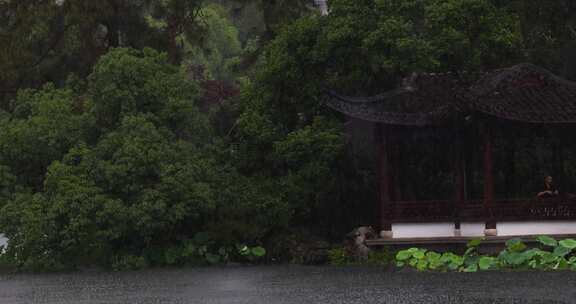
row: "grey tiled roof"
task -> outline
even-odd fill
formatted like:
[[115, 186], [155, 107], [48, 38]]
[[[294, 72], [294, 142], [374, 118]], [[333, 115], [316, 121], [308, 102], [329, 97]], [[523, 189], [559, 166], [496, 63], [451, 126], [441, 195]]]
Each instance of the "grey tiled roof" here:
[[355, 98], [342, 96], [332, 91], [326, 93], [325, 101], [328, 106], [349, 116], [369, 121], [398, 125], [423, 125], [442, 124], [453, 118], [463, 117], [474, 112], [478, 112], [508, 120], [536, 123], [576, 123], [576, 83], [561, 78], [540, 67], [525, 63], [508, 68], [475, 75], [463, 73], [427, 74], [416, 74], [405, 80], [403, 86], [395, 90], [367, 98]]

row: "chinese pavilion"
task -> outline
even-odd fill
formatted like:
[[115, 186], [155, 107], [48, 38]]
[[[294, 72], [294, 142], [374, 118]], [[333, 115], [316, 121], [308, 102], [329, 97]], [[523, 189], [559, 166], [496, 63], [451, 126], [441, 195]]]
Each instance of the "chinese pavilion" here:
[[[565, 193], [551, 198], [537, 198], [535, 193], [526, 193], [527, 199], [501, 199], [495, 196], [494, 156], [494, 137], [497, 130], [516, 128], [527, 130], [544, 127], [568, 130], [576, 124], [576, 83], [563, 79], [540, 67], [530, 64], [520, 64], [512, 67], [474, 75], [469, 73], [415, 74], [405, 79], [400, 88], [372, 97], [365, 98], [345, 97], [331, 91], [327, 92], [325, 102], [331, 108], [353, 118], [374, 123], [377, 149], [378, 201], [377, 223], [381, 237], [391, 239], [411, 238], [534, 235], [544, 234], [553, 235], [576, 234], [576, 201], [573, 196]], [[417, 134], [432, 129], [441, 130], [448, 140], [442, 148], [449, 155], [452, 193], [449, 199], [435, 200], [411, 200], [402, 192], [402, 163], [411, 156], [409, 150], [398, 154], [398, 146], [408, 134]], [[468, 179], [470, 174], [470, 151], [478, 151], [480, 165], [478, 170], [482, 183], [479, 198], [471, 198]]]

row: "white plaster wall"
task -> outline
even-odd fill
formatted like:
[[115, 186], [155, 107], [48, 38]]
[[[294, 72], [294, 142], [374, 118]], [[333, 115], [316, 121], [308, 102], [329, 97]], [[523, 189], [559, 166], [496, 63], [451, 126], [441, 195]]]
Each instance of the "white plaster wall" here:
[[528, 235], [547, 235], [570, 234], [576, 234], [576, 221], [540, 221], [536, 222], [497, 222], [497, 230], [498, 236]]
[[392, 225], [393, 238], [406, 238], [429, 237], [449, 237], [454, 236], [454, 223], [397, 223]]
[[474, 237], [478, 236], [480, 237], [484, 236], [485, 224], [484, 222], [464, 222], [460, 224], [461, 234], [462, 237]]

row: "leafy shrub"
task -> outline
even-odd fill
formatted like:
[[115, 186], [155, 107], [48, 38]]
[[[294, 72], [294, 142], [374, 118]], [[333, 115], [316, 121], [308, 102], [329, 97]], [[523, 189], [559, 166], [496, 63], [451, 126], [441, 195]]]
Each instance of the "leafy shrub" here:
[[371, 251], [368, 256], [368, 258], [366, 262], [366, 264], [370, 265], [379, 266], [385, 266], [385, 267], [390, 265], [393, 264], [394, 260], [394, 254], [387, 248], [383, 248], [383, 249]]
[[202, 232], [196, 234], [193, 238], [182, 241], [180, 245], [167, 248], [151, 249], [147, 250], [145, 255], [152, 264], [157, 266], [170, 265], [211, 265], [225, 263], [231, 261], [238, 261], [255, 262], [266, 255], [266, 250], [260, 246], [251, 247], [243, 244], [227, 245], [218, 244], [208, 233]]
[[506, 248], [496, 256], [480, 255], [476, 252], [481, 240], [473, 240], [468, 243], [466, 252], [462, 255], [447, 252], [442, 254], [419, 248], [412, 248], [398, 252], [396, 256], [396, 266], [401, 267], [408, 266], [418, 270], [474, 272], [481, 270], [516, 269], [524, 270], [528, 269], [547, 270], [563, 270], [570, 269], [576, 271], [576, 240], [568, 239], [559, 241], [547, 236], [540, 236], [536, 239], [543, 248], [534, 248], [530, 249], [519, 239], [511, 239], [506, 242]]
[[148, 265], [145, 258], [140, 256], [128, 255], [124, 255], [122, 256], [118, 256], [114, 257], [113, 261], [111, 266], [113, 270], [117, 271], [128, 270], [139, 270], [147, 267]]
[[382, 266], [386, 267], [394, 262], [394, 254], [387, 248], [380, 249], [378, 250], [374, 250], [369, 253], [368, 258], [364, 260], [360, 260], [353, 256], [349, 254], [347, 250], [343, 247], [339, 247], [328, 250], [328, 258], [329, 264], [338, 266], [355, 265], [365, 265]]
[[[421, 271], [428, 270], [448, 271], [446, 270], [472, 272], [478, 270], [481, 257], [478, 256], [477, 252], [477, 248], [480, 243], [479, 240], [472, 240], [467, 245], [467, 250], [462, 256], [449, 252], [444, 253], [442, 254], [418, 248], [412, 248], [405, 250], [399, 251], [396, 256], [396, 264], [398, 267], [402, 267], [406, 265], [417, 269]], [[486, 260], [483, 260], [482, 264], [485, 267]]]
[[353, 263], [353, 259], [352, 258], [347, 252], [345, 248], [341, 247], [337, 248], [329, 249], [328, 254], [329, 264], [339, 266], [348, 265]]

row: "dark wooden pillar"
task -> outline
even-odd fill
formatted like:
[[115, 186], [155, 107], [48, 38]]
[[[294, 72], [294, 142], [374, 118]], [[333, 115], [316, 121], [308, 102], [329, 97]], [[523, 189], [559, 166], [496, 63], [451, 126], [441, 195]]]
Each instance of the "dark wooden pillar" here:
[[516, 141], [514, 137], [509, 134], [506, 134], [506, 138], [508, 145], [505, 155], [506, 163], [503, 167], [506, 184], [506, 192], [507, 198], [514, 198], [516, 194], [517, 188], [518, 190], [517, 183], [516, 170], [515, 166], [516, 152]]
[[[388, 135], [386, 144], [387, 144], [389, 171], [390, 192], [389, 196], [391, 201], [395, 202], [403, 200], [402, 188], [403, 184], [402, 164], [403, 148], [402, 140], [406, 135], [406, 130], [401, 129], [396, 127], [392, 128], [388, 126], [387, 129]], [[391, 136], [390, 132], [395, 136]]]
[[460, 212], [464, 207], [466, 196], [466, 166], [464, 154], [465, 149], [464, 148], [464, 137], [461, 130], [456, 130], [456, 138], [454, 146], [453, 160], [454, 180], [454, 201], [453, 208], [455, 225], [455, 229], [460, 229]]
[[562, 146], [561, 129], [552, 129], [550, 132], [549, 137], [552, 138], [552, 149], [553, 154], [552, 165], [550, 169], [548, 169], [548, 174], [552, 175], [555, 180], [555, 184], [558, 188], [559, 185], [561, 190], [566, 186], [564, 185], [566, 178], [564, 164], [564, 158]]
[[391, 178], [390, 173], [391, 173], [389, 161], [389, 129], [383, 124], [376, 124], [377, 159], [378, 196], [378, 209], [377, 213], [378, 217], [379, 230], [391, 232], [391, 215], [392, 211], [391, 204], [391, 195], [390, 197], [391, 189], [390, 184]]
[[483, 193], [484, 199], [483, 201], [486, 219], [486, 229], [496, 229], [496, 224], [493, 218], [492, 209], [491, 209], [494, 203], [494, 176], [493, 169], [494, 171], [493, 156], [493, 136], [492, 131], [489, 127], [485, 126], [482, 131], [483, 143], [483, 165], [484, 185], [484, 189]]

